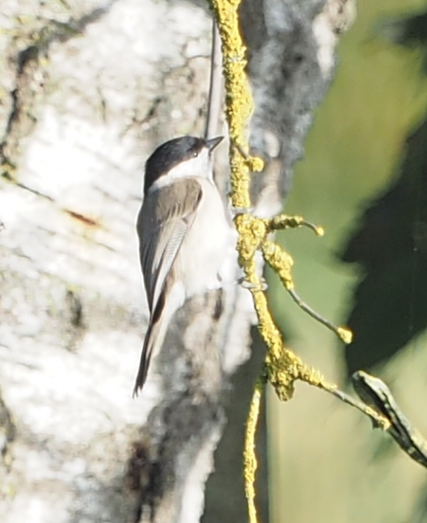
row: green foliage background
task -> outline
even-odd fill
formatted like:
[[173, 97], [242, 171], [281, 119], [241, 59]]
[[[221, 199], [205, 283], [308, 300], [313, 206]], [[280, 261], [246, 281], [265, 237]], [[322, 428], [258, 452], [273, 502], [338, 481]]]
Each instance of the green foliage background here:
[[[385, 19], [414, 13], [426, 7], [425, 0], [376, 0], [376, 2], [359, 1], [356, 23], [341, 40], [337, 74], [327, 98], [318, 111], [306, 145], [306, 157], [297, 166], [292, 190], [285, 209], [288, 214], [299, 214], [326, 229], [325, 238], [316, 238], [308, 231], [287, 231], [279, 239], [295, 259], [294, 276], [298, 293], [316, 310], [339, 325], [351, 307], [352, 292], [360, 275], [357, 267], [341, 263], [336, 256], [356, 225], [363, 209], [391, 183], [407, 135], [425, 114], [427, 107], [427, 80], [420, 75], [420, 52], [394, 45], [383, 37], [379, 28]], [[270, 390], [268, 414], [271, 429], [270, 462], [272, 498], [271, 519], [274, 523], [370, 522], [427, 522], [425, 471], [396, 448], [386, 435], [372, 431], [368, 421], [357, 412], [318, 391], [299, 383], [295, 398], [288, 404], [280, 404]], [[274, 277], [269, 275], [269, 290], [275, 316], [291, 345], [304, 360], [344, 386], [343, 349], [333, 335], [296, 308]], [[417, 426], [427, 434], [427, 338], [424, 334], [377, 372], [391, 386], [404, 410]]]

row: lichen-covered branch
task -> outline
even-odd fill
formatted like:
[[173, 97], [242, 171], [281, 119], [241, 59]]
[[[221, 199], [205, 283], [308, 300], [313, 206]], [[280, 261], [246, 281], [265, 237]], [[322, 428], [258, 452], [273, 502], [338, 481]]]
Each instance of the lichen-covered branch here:
[[255, 495], [254, 484], [256, 466], [255, 443], [255, 435], [258, 418], [260, 398], [266, 381], [271, 383], [280, 399], [287, 400], [293, 396], [294, 382], [299, 379], [338, 396], [336, 386], [326, 382], [319, 372], [305, 365], [285, 344], [281, 333], [275, 324], [269, 310], [267, 298], [262, 280], [257, 271], [255, 257], [256, 251], [261, 251], [265, 260], [279, 276], [285, 287], [300, 307], [332, 330], [344, 341], [348, 343], [351, 339], [351, 333], [346, 329], [336, 327], [316, 313], [295, 294], [291, 271], [293, 260], [288, 254], [268, 237], [269, 233], [278, 229], [307, 225], [321, 235], [324, 231], [307, 223], [300, 217], [277, 216], [270, 220], [261, 219], [250, 214], [251, 203], [250, 192], [250, 172], [263, 170], [263, 161], [249, 154], [247, 131], [248, 121], [253, 109], [253, 101], [245, 73], [246, 61], [245, 54], [246, 50], [239, 32], [238, 8], [241, 0], [210, 0], [215, 15], [222, 43], [223, 65], [226, 92], [225, 109], [230, 138], [231, 202], [236, 211], [235, 225], [239, 235], [237, 246], [239, 261], [252, 296], [257, 316], [259, 331], [267, 346], [268, 350], [262, 375], [256, 384], [248, 418], [244, 456], [244, 471], [250, 523], [255, 523], [257, 519], [254, 499]]

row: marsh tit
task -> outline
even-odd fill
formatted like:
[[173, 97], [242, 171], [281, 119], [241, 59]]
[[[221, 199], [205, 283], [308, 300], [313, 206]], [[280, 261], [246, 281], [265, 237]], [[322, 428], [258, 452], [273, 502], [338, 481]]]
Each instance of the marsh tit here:
[[159, 146], [145, 163], [144, 198], [137, 222], [137, 231], [139, 236], [141, 265], [150, 314], [134, 390], [134, 397], [145, 383], [151, 358], [161, 347], [171, 318], [187, 298], [221, 287], [224, 283], [233, 281], [237, 265], [235, 248], [237, 236], [229, 214], [213, 179], [212, 152], [224, 137], [218, 137], [207, 140], [190, 136], [183, 136], [171, 140]]

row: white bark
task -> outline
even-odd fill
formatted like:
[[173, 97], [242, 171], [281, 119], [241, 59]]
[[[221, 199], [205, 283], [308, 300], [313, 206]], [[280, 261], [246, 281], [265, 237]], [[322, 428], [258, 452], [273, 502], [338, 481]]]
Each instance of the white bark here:
[[[2, 172], [0, 183], [0, 284], [1, 314], [0, 337], [0, 420], [1, 436], [0, 517], [3, 522], [116, 522], [120, 521], [197, 522], [202, 511], [204, 483], [212, 467], [212, 455], [225, 423], [221, 404], [231, 374], [249, 355], [249, 327], [253, 314], [246, 291], [239, 289], [194, 299], [179, 313], [156, 365], [140, 398], [132, 400], [131, 393], [139, 359], [146, 314], [134, 223], [140, 203], [143, 166], [148, 153], [160, 142], [180, 134], [203, 134], [208, 74], [211, 22], [208, 12], [187, 2], [125, 0], [109, 2], [47, 2], [41, 7], [36, 0], [2, 0], [0, 7], [0, 70], [0, 124]], [[317, 20], [324, 1], [306, 2], [306, 9], [271, 0], [263, 3], [246, 2], [246, 21], [251, 19], [251, 8], [265, 9], [265, 18], [252, 18], [252, 29], [246, 30], [252, 55], [251, 69], [258, 108], [254, 122], [253, 144], [271, 160], [266, 178], [257, 177], [256, 191], [262, 191], [262, 214], [279, 209], [284, 172], [289, 179], [290, 167], [300, 153], [313, 108], [322, 97], [331, 72], [333, 45], [324, 52]], [[308, 87], [304, 71], [297, 74], [284, 113], [277, 112], [280, 97], [273, 93], [266, 66], [303, 40], [288, 39], [282, 50], [272, 38], [295, 26], [297, 10], [311, 46], [302, 59], [288, 66], [294, 73], [306, 56], [317, 83]], [[278, 5], [288, 26], [274, 27]], [[335, 26], [325, 23], [323, 30], [329, 43]], [[289, 120], [289, 107], [296, 117]], [[227, 174], [222, 167], [222, 185]]]

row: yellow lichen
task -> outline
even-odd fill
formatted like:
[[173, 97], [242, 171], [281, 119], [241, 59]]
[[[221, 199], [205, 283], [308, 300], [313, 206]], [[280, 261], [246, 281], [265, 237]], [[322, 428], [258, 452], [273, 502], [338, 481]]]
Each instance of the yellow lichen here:
[[[282, 248], [268, 238], [269, 233], [279, 229], [306, 226], [314, 230], [316, 234], [323, 235], [323, 229], [306, 222], [302, 217], [281, 215], [268, 220], [255, 217], [244, 212], [235, 216], [235, 225], [239, 235], [237, 246], [239, 262], [244, 272], [248, 287], [252, 295], [258, 321], [258, 329], [268, 349], [263, 371], [255, 387], [247, 422], [244, 455], [244, 476], [250, 523], [257, 523], [255, 503], [255, 473], [256, 469], [255, 436], [261, 397], [266, 379], [271, 383], [280, 399], [288, 400], [293, 396], [295, 380], [302, 380], [325, 389], [332, 388], [317, 371], [308, 367], [290, 350], [286, 347], [280, 331], [276, 326], [270, 313], [263, 283], [256, 270], [255, 254], [260, 249], [265, 260], [279, 276], [283, 284], [297, 303], [316, 318], [321, 318], [304, 304], [293, 291], [294, 287], [291, 272], [293, 260]], [[209, 0], [215, 15], [221, 40], [226, 93], [225, 100], [225, 112], [229, 130], [230, 146], [229, 152], [231, 176], [231, 202], [233, 207], [239, 209], [251, 209], [250, 188], [250, 172], [263, 170], [263, 159], [250, 156], [246, 131], [248, 120], [253, 110], [253, 101], [245, 73], [246, 61], [245, 55], [246, 51], [239, 32], [238, 9], [241, 0]], [[337, 329], [324, 320], [327, 326], [333, 329], [343, 338], [348, 339], [348, 331], [341, 328]]]

